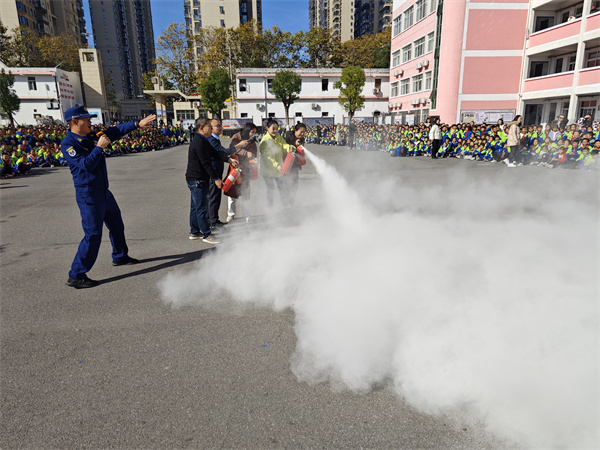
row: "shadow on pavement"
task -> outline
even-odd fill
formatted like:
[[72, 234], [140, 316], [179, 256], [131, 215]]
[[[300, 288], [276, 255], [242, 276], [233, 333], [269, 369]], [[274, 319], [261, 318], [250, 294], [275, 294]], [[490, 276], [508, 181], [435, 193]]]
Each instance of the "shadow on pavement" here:
[[[151, 267], [150, 267], [108, 278], [97, 280], [104, 284], [154, 272], [171, 267], [195, 261], [199, 259], [206, 254], [209, 254], [215, 250], [215, 248], [209, 248], [192, 252], [175, 255], [168, 255], [140, 260], [140, 264], [142, 264], [159, 261], [166, 261]], [[126, 267], [133, 267], [131, 266], [123, 266]]]

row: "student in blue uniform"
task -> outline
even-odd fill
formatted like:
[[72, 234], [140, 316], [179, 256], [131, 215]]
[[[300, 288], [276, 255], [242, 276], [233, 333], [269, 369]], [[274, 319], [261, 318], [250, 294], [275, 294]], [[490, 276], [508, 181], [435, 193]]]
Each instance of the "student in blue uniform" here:
[[87, 273], [96, 261], [101, 241], [103, 223], [106, 223], [113, 249], [112, 256], [114, 266], [134, 264], [140, 262], [129, 256], [124, 231], [124, 226], [119, 208], [112, 194], [108, 189], [108, 180], [104, 149], [114, 140], [118, 139], [137, 128], [147, 129], [157, 116], [151, 115], [138, 122], [131, 122], [108, 128], [96, 143], [95, 136], [88, 136], [91, 132], [91, 118], [97, 115], [89, 113], [84, 106], [69, 108], [65, 113], [65, 122], [69, 123], [70, 129], [61, 144], [62, 153], [67, 161], [74, 180], [76, 199], [81, 214], [84, 237], [80, 244], [70, 270], [67, 285], [78, 289], [96, 287], [100, 282], [88, 278]]

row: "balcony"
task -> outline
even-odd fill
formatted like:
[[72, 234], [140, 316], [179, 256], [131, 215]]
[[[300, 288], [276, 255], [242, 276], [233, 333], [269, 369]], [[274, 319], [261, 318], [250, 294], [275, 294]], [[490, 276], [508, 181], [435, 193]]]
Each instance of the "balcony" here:
[[595, 67], [587, 69], [582, 69], [579, 73], [578, 86], [589, 86], [587, 85], [597, 86], [600, 79], [600, 65], [599, 67]]
[[586, 32], [590, 32], [591, 31], [600, 29], [600, 12], [599, 12], [589, 16], [588, 17], [586, 21]]
[[572, 88], [574, 73], [572, 72], [563, 73], [555, 74], [533, 78], [530, 78], [524, 81], [524, 92], [531, 92], [542, 91], [565, 88]]
[[581, 26], [581, 18], [567, 23], [562, 24], [549, 28], [545, 29], [533, 34], [529, 38], [529, 49], [538, 46], [551, 43], [559, 44], [559, 41], [571, 38], [577, 39]]

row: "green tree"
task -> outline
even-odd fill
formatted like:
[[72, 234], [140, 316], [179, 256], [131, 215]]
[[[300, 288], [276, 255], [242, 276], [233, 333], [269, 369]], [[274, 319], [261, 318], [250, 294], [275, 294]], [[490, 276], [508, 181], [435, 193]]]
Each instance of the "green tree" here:
[[198, 86], [198, 77], [195, 68], [194, 46], [187, 43], [192, 43], [192, 37], [186, 29], [184, 23], [171, 23], [158, 39], [156, 48], [158, 56], [155, 61], [158, 75], [172, 82], [174, 87], [186, 94], [192, 94], [197, 92]]
[[363, 68], [372, 68], [376, 67], [385, 68], [389, 67], [391, 36], [390, 28], [376, 35], [366, 34], [359, 38], [343, 42], [340, 47], [340, 54], [338, 59], [341, 61], [340, 67], [355, 66], [359, 66]]
[[340, 49], [341, 43], [339, 37], [334, 36], [330, 30], [323, 29], [320, 27], [315, 27], [303, 35], [305, 40], [305, 51], [308, 57], [304, 62], [304, 67], [315, 67], [320, 68], [335, 67], [339, 67], [341, 62], [340, 55]]
[[11, 125], [14, 125], [14, 120], [13, 113], [18, 111], [20, 108], [20, 100], [13, 89], [14, 81], [14, 77], [10, 71], [7, 74], [3, 68], [0, 73], [0, 114], [1, 114], [9, 118]]
[[221, 110], [224, 109], [226, 100], [231, 97], [231, 88], [233, 83], [227, 72], [223, 69], [215, 69], [210, 72], [205, 80], [200, 83], [199, 88], [202, 103], [205, 109], [215, 116], [221, 119]]
[[341, 79], [334, 84], [334, 88], [340, 89], [339, 103], [349, 115], [350, 119], [352, 119], [357, 109], [361, 108], [364, 104], [364, 98], [361, 94], [366, 81], [366, 77], [363, 69], [358, 66], [350, 66], [343, 69]]
[[299, 98], [297, 94], [299, 94], [301, 89], [301, 77], [291, 70], [279, 70], [276, 74], [272, 82], [272, 89], [277, 99], [283, 103], [285, 110], [286, 124], [289, 125], [289, 107]]

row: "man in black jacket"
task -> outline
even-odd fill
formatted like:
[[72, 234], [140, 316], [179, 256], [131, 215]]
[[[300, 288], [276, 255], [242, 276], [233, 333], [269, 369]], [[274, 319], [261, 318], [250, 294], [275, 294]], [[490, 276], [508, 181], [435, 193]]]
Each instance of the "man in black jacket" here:
[[202, 239], [205, 243], [216, 244], [220, 242], [211, 232], [207, 216], [207, 197], [210, 183], [214, 183], [220, 189], [223, 183], [221, 177], [213, 167], [212, 162], [213, 158], [218, 159], [237, 167], [237, 161], [232, 159], [225, 153], [216, 151], [207, 139], [212, 136], [212, 127], [211, 120], [207, 118], [196, 119], [195, 128], [196, 132], [190, 144], [188, 152], [188, 162], [185, 176], [191, 193], [190, 220], [190, 240]]
[[[211, 121], [213, 131], [208, 140], [215, 150], [220, 153], [231, 156], [237, 153], [245, 154], [244, 148], [249, 144], [246, 140], [239, 142], [237, 145], [226, 148], [221, 145], [220, 138], [223, 131], [222, 121], [214, 117]], [[212, 229], [223, 226], [225, 224], [219, 220], [219, 211], [221, 203], [222, 191], [214, 185], [210, 184], [208, 194], [208, 218], [209, 224]], [[221, 154], [218, 158], [213, 159], [212, 166], [221, 178], [223, 177], [224, 165]]]

